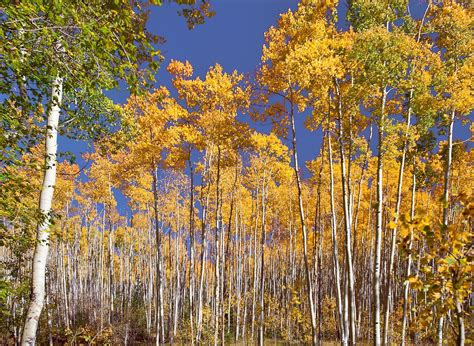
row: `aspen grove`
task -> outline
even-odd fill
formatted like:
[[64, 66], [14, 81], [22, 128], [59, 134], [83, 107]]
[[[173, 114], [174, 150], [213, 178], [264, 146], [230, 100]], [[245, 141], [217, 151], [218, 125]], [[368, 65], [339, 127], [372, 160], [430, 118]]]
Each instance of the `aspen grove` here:
[[[204, 344], [358, 344], [391, 345], [448, 344], [467, 345], [474, 342], [472, 331], [474, 195], [472, 135], [474, 100], [474, 15], [470, 1], [419, 1], [423, 15], [414, 17], [409, 0], [353, 0], [341, 3], [347, 8], [341, 25], [338, 0], [300, 0], [295, 9], [282, 13], [265, 33], [260, 62], [251, 75], [225, 69], [217, 63], [200, 76], [188, 60], [165, 60], [156, 47], [161, 39], [147, 30], [148, 9], [161, 5], [161, 1], [29, 1], [0, 2], [1, 127], [0, 132], [0, 343], [8, 345], [61, 344]], [[214, 14], [211, 2], [200, 1], [175, 1], [190, 28], [206, 23]], [[81, 153], [80, 165], [58, 145], [58, 136], [89, 143], [91, 149]], [[116, 103], [103, 92], [121, 84], [129, 85], [129, 99], [123, 104]], [[297, 155], [306, 147], [318, 147], [319, 154], [305, 162]], [[155, 73], [159, 67], [172, 81], [169, 86], [161, 85]], [[299, 136], [308, 129], [313, 136]]]

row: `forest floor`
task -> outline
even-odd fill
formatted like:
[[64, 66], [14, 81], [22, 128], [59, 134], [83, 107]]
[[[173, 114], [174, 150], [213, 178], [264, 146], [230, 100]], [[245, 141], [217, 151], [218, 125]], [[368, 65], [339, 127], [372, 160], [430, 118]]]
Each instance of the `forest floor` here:
[[[265, 346], [274, 346], [295, 345], [301, 345], [301, 342], [297, 341], [285, 341], [277, 339], [267, 339], [263, 342]], [[237, 343], [229, 343], [229, 345], [236, 346], [252, 345], [252, 343], [250, 340], [245, 340]], [[321, 346], [334, 346], [338, 345], [338, 343], [334, 341], [323, 341]]]

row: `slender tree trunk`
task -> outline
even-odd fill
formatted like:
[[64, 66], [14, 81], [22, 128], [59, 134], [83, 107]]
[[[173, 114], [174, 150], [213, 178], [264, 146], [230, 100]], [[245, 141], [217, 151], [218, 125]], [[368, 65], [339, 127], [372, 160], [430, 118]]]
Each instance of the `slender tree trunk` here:
[[265, 306], [264, 304], [265, 282], [265, 272], [264, 268], [265, 262], [265, 253], [266, 231], [266, 196], [265, 177], [264, 175], [262, 186], [262, 214], [261, 247], [261, 258], [260, 288], [260, 295], [259, 299], [260, 311], [259, 327], [258, 338], [258, 342], [260, 346], [264, 346], [264, 325], [265, 317], [264, 310]]
[[52, 85], [52, 91], [50, 108], [48, 114], [46, 135], [45, 142], [45, 167], [39, 205], [41, 215], [41, 219], [38, 223], [37, 230], [37, 241], [34, 254], [32, 268], [32, 277], [31, 296], [22, 336], [21, 345], [34, 345], [36, 340], [36, 334], [39, 320], [44, 303], [45, 293], [45, 281], [46, 269], [49, 247], [49, 229], [52, 217], [51, 210], [56, 179], [57, 159], [57, 139], [60, 111], [60, 107], [62, 100], [62, 93], [63, 79], [57, 76]]
[[383, 201], [384, 197], [383, 192], [383, 159], [385, 150], [383, 141], [384, 137], [385, 107], [387, 94], [385, 86], [382, 91], [381, 110], [378, 129], [378, 150], [377, 173], [377, 204], [376, 231], [375, 246], [374, 269], [373, 296], [374, 294], [374, 344], [377, 346], [381, 345], [381, 329], [380, 310], [381, 306], [380, 299], [380, 287], [381, 285], [380, 272], [382, 240], [383, 214]]
[[[206, 194], [206, 201], [207, 202], [203, 203], [204, 199], [204, 186], [201, 187], [201, 204], [205, 204], [203, 206], [201, 226], [201, 239], [202, 243], [201, 254], [201, 263], [198, 296], [197, 323], [196, 340], [198, 342], [201, 340], [203, 312], [202, 310], [204, 297], [203, 296], [204, 285], [205, 269], [206, 238], [206, 231], [207, 212], [209, 208], [209, 192], [210, 184], [208, 184], [208, 190]], [[207, 161], [207, 152], [206, 150], [205, 161], [205, 171], [203, 174], [204, 179], [209, 180], [210, 169], [212, 162], [212, 150], [209, 155], [209, 159]]]
[[323, 318], [322, 309], [322, 279], [323, 275], [322, 271], [323, 245], [323, 227], [322, 218], [321, 195], [321, 191], [323, 175], [324, 163], [325, 142], [326, 132], [323, 132], [323, 136], [320, 156], [321, 158], [321, 162], [318, 176], [317, 195], [315, 221], [315, 246], [314, 251], [317, 252], [316, 260], [317, 264], [315, 266], [318, 287], [317, 296], [317, 302], [318, 306], [317, 311], [318, 333], [318, 344], [320, 345], [322, 341], [322, 316]]
[[463, 315], [463, 311], [461, 302], [457, 299], [456, 300], [456, 314], [458, 322], [458, 328], [457, 345], [460, 346], [464, 346], [465, 342], [465, 329]]
[[[405, 346], [406, 332], [407, 327], [408, 323], [408, 299], [410, 287], [409, 286], [409, 282], [407, 282], [404, 287], [403, 310], [401, 340], [401, 345]], [[410, 213], [411, 217], [411, 221], [413, 221], [415, 214], [416, 175], [416, 167], [414, 163], [412, 178], [412, 184], [411, 209]], [[409, 251], [407, 261], [407, 265], [405, 275], [407, 279], [411, 274], [412, 258], [411, 251], [413, 247], [412, 245], [413, 239], [413, 229], [410, 225], [410, 230]]]
[[[180, 226], [178, 223], [177, 227], [175, 243], [175, 252], [174, 269], [176, 277], [176, 285], [173, 299], [174, 299], [173, 325], [172, 334], [172, 342], [177, 334], [178, 325], [180, 300], [181, 292], [181, 278], [179, 266], [180, 259], [180, 255], [179, 232]], [[179, 209], [177, 213], [179, 219]], [[177, 207], [179, 207], [179, 203], [177, 203]], [[192, 314], [191, 310], [190, 312], [191, 316]]]
[[131, 240], [128, 249], [128, 263], [129, 261], [128, 270], [128, 277], [127, 279], [128, 283], [128, 287], [126, 291], [124, 289], [123, 294], [127, 293], [125, 312], [126, 323], [125, 332], [125, 337], [124, 344], [128, 346], [129, 333], [131, 314], [131, 306], [133, 286], [132, 277], [132, 261], [133, 243]]
[[[351, 234], [352, 230], [352, 219], [350, 201], [349, 178], [346, 173], [346, 156], [344, 148], [343, 132], [342, 105], [342, 98], [339, 87], [338, 81], [336, 79], [335, 83], [338, 100], [337, 108], [339, 120], [339, 146], [341, 158], [341, 179], [343, 195], [343, 201], [345, 233], [345, 243], [346, 258], [348, 294], [349, 320], [349, 339], [351, 344], [356, 344], [356, 307], [355, 302], [354, 279], [353, 267]], [[350, 162], [350, 153], [349, 151], [348, 158]]]
[[295, 122], [294, 117], [294, 106], [291, 100], [290, 118], [292, 135], [292, 149], [294, 164], [294, 170], [296, 178], [299, 206], [299, 210], [303, 242], [303, 252], [304, 262], [306, 281], [306, 285], [310, 311], [312, 332], [312, 344], [317, 346], [317, 331], [315, 310], [313, 298], [313, 292], [309, 266], [307, 232], [306, 226], [301, 183], [300, 178], [297, 150], [296, 143], [297, 143]]
[[[446, 161], [446, 166], [445, 173], [443, 199], [443, 223], [446, 228], [449, 223], [449, 214], [450, 184], [451, 180], [452, 158], [453, 136], [453, 132], [455, 113], [454, 108], [451, 113], [450, 120], [448, 126], [448, 141]], [[443, 342], [444, 315], [439, 317], [438, 324], [438, 330], [437, 339], [438, 345], [442, 346]], [[447, 235], [443, 235], [445, 240], [448, 240], [446, 236]], [[443, 296], [441, 298], [443, 301]]]
[[[341, 289], [341, 285], [339, 261], [338, 249], [337, 232], [337, 219], [335, 206], [334, 189], [333, 154], [331, 140], [331, 135], [329, 132], [327, 136], [328, 140], [328, 157], [330, 172], [330, 193], [331, 215], [331, 227], [332, 249], [332, 253], [334, 268], [334, 275], [336, 287], [336, 298], [337, 312], [338, 326], [341, 338], [341, 343], [346, 346], [348, 341], [345, 331], [342, 306], [343, 306]], [[330, 131], [329, 124], [329, 114], [328, 117], [328, 132]]]
[[235, 219], [235, 223], [237, 236], [237, 241], [236, 268], [235, 274], [236, 288], [235, 286], [236, 294], [236, 307], [235, 338], [236, 343], [239, 340], [240, 336], [241, 311], [242, 299], [242, 280], [244, 280], [245, 262], [245, 256], [242, 255], [242, 235], [244, 231], [242, 222], [239, 225], [239, 214], [242, 210], [241, 201], [239, 198], [239, 206], [236, 211]]
[[[247, 244], [242, 242], [242, 248], [243, 246], [242, 255], [242, 260], [243, 266], [242, 277], [244, 281], [244, 285], [242, 294], [243, 310], [244, 308], [242, 319], [242, 338], [245, 339], [247, 330], [247, 317], [248, 313], [247, 294], [249, 282], [250, 281], [246, 278], [249, 277], [250, 269], [250, 256], [248, 256], [249, 260], [247, 262], [246, 257], [247, 252], [245, 249]], [[242, 239], [247, 239], [246, 228], [241, 222], [243, 229], [243, 235]]]
[[449, 209], [450, 187], [451, 180], [452, 162], [453, 135], [454, 120], [455, 116], [455, 110], [453, 110], [451, 114], [449, 123], [448, 128], [448, 143], [446, 161], [446, 166], [444, 183], [443, 202], [444, 202], [443, 209], [443, 223], [446, 227], [449, 223]]
[[357, 202], [354, 219], [354, 224], [353, 226], [354, 230], [353, 251], [353, 255], [355, 259], [357, 255], [357, 229], [359, 217], [360, 205], [362, 193], [362, 184], [365, 179], [365, 173], [368, 169], [369, 160], [370, 156], [370, 145], [372, 141], [373, 131], [373, 127], [371, 124], [370, 129], [369, 138], [367, 142], [366, 153], [363, 165], [361, 171], [361, 173], [358, 185]]
[[251, 335], [252, 343], [254, 338], [255, 320], [255, 311], [256, 299], [258, 279], [257, 274], [257, 268], [258, 270], [257, 263], [257, 234], [259, 215], [259, 211], [258, 196], [259, 186], [257, 185], [255, 196], [255, 225], [253, 233], [253, 272], [252, 301], [251, 324]]
[[219, 318], [220, 300], [220, 237], [219, 231], [220, 227], [219, 219], [220, 207], [219, 203], [220, 199], [220, 172], [221, 154], [221, 150], [218, 145], [217, 171], [216, 184], [216, 201], [215, 220], [216, 224], [215, 229], [215, 271], [214, 294], [215, 305], [214, 318], [214, 345], [218, 345]]
[[190, 199], [189, 222], [190, 248], [190, 259], [189, 282], [189, 310], [191, 333], [191, 344], [194, 345], [194, 323], [193, 319], [195, 311], [194, 305], [195, 285], [195, 265], [194, 261], [195, 253], [195, 245], [194, 222], [194, 172], [192, 163], [191, 158], [191, 153], [190, 151], [188, 160], [190, 171]]
[[50, 280], [48, 277], [46, 285], [46, 312], [47, 316], [48, 334], [48, 340], [49, 346], [53, 346], [52, 327], [52, 318], [49, 306], [50, 305], [49, 298], [51, 294], [50, 291]]
[[163, 319], [163, 293], [162, 280], [161, 239], [161, 231], [158, 222], [159, 222], [158, 209], [158, 195], [157, 186], [158, 182], [157, 175], [157, 169], [155, 163], [152, 164], [153, 184], [153, 192], [154, 214], [155, 233], [156, 241], [156, 287], [157, 291], [156, 300], [157, 317], [156, 322], [156, 345], [158, 346], [162, 343], [163, 327], [164, 326]]

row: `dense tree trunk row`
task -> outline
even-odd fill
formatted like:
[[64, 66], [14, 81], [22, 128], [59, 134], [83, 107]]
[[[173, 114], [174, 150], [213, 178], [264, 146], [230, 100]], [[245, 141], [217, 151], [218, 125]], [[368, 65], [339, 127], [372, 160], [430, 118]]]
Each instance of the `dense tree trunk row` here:
[[[409, 213], [412, 220], [415, 216], [415, 199], [426, 204], [433, 196], [416, 188], [416, 165], [404, 169], [404, 155], [397, 173], [382, 174], [378, 163], [378, 184], [367, 185], [364, 171], [377, 169], [365, 159], [359, 165], [353, 164], [348, 175], [344, 143], [333, 144], [333, 129], [328, 125], [312, 185], [292, 179], [279, 185], [274, 184], [274, 172], [268, 168], [246, 173], [238, 162], [229, 166], [222, 164], [226, 153], [219, 148], [207, 148], [201, 182], [196, 187], [193, 176], [188, 181], [177, 179], [175, 173], [153, 171], [152, 204], [125, 217], [105, 204], [95, 202], [79, 189], [78, 194], [86, 197], [79, 206], [76, 196], [70, 196], [63, 212], [63, 220], [54, 226], [47, 270], [47, 314], [39, 321], [41, 340], [49, 339], [53, 342], [94, 340], [100, 342], [112, 337], [127, 344], [153, 340], [158, 344], [178, 342], [223, 344], [228, 341], [256, 339], [261, 345], [266, 338], [319, 343], [323, 340], [338, 340], [345, 344], [371, 339], [374, 323], [384, 327], [384, 338], [405, 344], [424, 333], [413, 325], [417, 296], [405, 280], [421, 265], [413, 262], [413, 256], [394, 257], [394, 240], [387, 223], [392, 219], [387, 207], [394, 208], [396, 214]], [[389, 295], [385, 308], [402, 317], [397, 321], [389, 316], [383, 321], [379, 318], [385, 295]], [[9, 300], [12, 314], [21, 314], [20, 302]], [[411, 188], [401, 189], [403, 173], [411, 176]], [[304, 210], [314, 210], [314, 218], [304, 218]], [[201, 233], [196, 237], [195, 224], [201, 224]], [[463, 329], [462, 315], [458, 313], [458, 326]], [[340, 138], [343, 124], [339, 123], [336, 135]], [[417, 243], [418, 251], [422, 251], [423, 243]], [[392, 332], [400, 329], [400, 338]], [[375, 335], [374, 343], [383, 335]], [[339, 174], [341, 184], [335, 183]], [[3, 257], [13, 256], [4, 252]]]

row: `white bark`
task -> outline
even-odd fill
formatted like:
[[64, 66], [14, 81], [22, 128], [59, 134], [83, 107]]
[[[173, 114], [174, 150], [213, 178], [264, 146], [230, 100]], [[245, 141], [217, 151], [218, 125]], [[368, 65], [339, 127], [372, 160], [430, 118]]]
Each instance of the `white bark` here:
[[307, 231], [306, 227], [304, 207], [303, 205], [302, 188], [301, 184], [297, 151], [297, 147], [296, 130], [294, 116], [294, 106], [291, 100], [290, 118], [292, 135], [292, 150], [294, 165], [294, 171], [296, 179], [298, 195], [299, 212], [302, 232], [304, 265], [305, 269], [306, 283], [310, 312], [312, 332], [312, 345], [317, 345], [316, 324], [316, 317], [313, 298], [313, 292], [308, 259]]
[[264, 310], [265, 306], [264, 302], [265, 284], [265, 273], [264, 269], [265, 261], [265, 254], [266, 232], [266, 191], [265, 178], [264, 176], [262, 186], [262, 222], [261, 245], [261, 257], [260, 288], [260, 295], [259, 300], [260, 310], [258, 338], [258, 345], [263, 346], [264, 344], [264, 327], [265, 317]]
[[221, 280], [220, 266], [221, 258], [220, 254], [221, 250], [220, 239], [221, 241], [219, 232], [221, 232], [220, 227], [220, 174], [221, 154], [221, 150], [219, 146], [218, 147], [217, 175], [216, 178], [216, 200], [215, 221], [216, 225], [215, 230], [215, 249], [216, 253], [215, 262], [215, 268], [214, 297], [215, 301], [214, 322], [214, 345], [218, 345], [219, 319], [220, 306]]
[[462, 304], [457, 298], [456, 301], [456, 312], [458, 323], [458, 331], [457, 344], [460, 346], [464, 346], [465, 344], [465, 329], [463, 315], [463, 311]]
[[381, 330], [380, 307], [381, 309], [380, 292], [381, 281], [380, 274], [382, 235], [383, 209], [383, 164], [384, 148], [383, 144], [384, 128], [384, 116], [387, 93], [385, 86], [382, 91], [382, 99], [381, 112], [379, 122], [378, 153], [377, 176], [377, 206], [375, 250], [374, 269], [374, 274], [373, 291], [375, 303], [374, 312], [374, 345], [381, 345]]
[[[345, 238], [346, 265], [347, 267], [347, 293], [349, 299], [348, 308], [344, 313], [349, 314], [349, 323], [344, 326], [350, 330], [345, 334], [349, 337], [351, 345], [356, 343], [356, 327], [355, 323], [356, 317], [356, 309], [354, 285], [353, 263], [351, 246], [352, 246], [351, 234], [352, 230], [352, 207], [349, 201], [351, 195], [348, 181], [350, 178], [350, 169], [348, 175], [346, 172], [346, 154], [344, 148], [343, 132], [342, 113], [342, 101], [338, 83], [335, 79], [336, 92], [338, 97], [338, 102], [337, 106], [339, 121], [339, 133], [341, 174], [341, 181], [343, 196], [344, 224], [346, 237]], [[350, 163], [350, 151], [347, 157]]]
[[[451, 174], [452, 158], [453, 136], [453, 131], [455, 115], [455, 110], [453, 110], [450, 116], [450, 120], [448, 128], [448, 143], [447, 152], [446, 167], [444, 183], [443, 204], [443, 223], [447, 228], [449, 221], [449, 210], [450, 186]], [[444, 317], [445, 316], [441, 315], [438, 321], [438, 345], [443, 345], [443, 333]], [[443, 301], [443, 296], [441, 298]]]
[[191, 159], [191, 152], [190, 152], [188, 161], [190, 170], [190, 196], [189, 225], [190, 247], [190, 259], [189, 282], [189, 305], [190, 313], [191, 339], [191, 344], [194, 345], [194, 321], [193, 319], [195, 311], [194, 303], [195, 287], [195, 263], [194, 259], [195, 245], [194, 222], [194, 182], [193, 167]]
[[347, 338], [344, 325], [343, 318], [342, 305], [341, 284], [339, 264], [338, 246], [337, 239], [337, 224], [335, 204], [334, 197], [334, 184], [333, 161], [332, 149], [331, 140], [331, 136], [332, 135], [328, 134], [328, 150], [330, 173], [330, 194], [331, 216], [331, 227], [332, 249], [332, 253], [334, 269], [334, 273], [336, 288], [336, 303], [338, 318], [338, 324], [341, 336], [341, 345], [347, 345]]
[[45, 142], [45, 167], [42, 187], [40, 197], [39, 207], [42, 217], [37, 227], [37, 242], [33, 259], [31, 296], [21, 342], [22, 345], [34, 345], [36, 340], [36, 334], [38, 323], [44, 303], [45, 293], [45, 277], [47, 260], [49, 249], [49, 229], [51, 222], [51, 209], [56, 178], [57, 160], [57, 135], [62, 97], [62, 91], [63, 79], [60, 77], [56, 77], [53, 83], [50, 109], [48, 113], [46, 137]]
[[[203, 204], [203, 187], [205, 183], [203, 180], [203, 184], [201, 188], [201, 203], [203, 206], [202, 214], [201, 233], [202, 242], [201, 253], [201, 262], [199, 283], [198, 298], [197, 317], [197, 321], [196, 342], [199, 342], [201, 338], [203, 317], [203, 313], [202, 309], [203, 305], [203, 294], [205, 274], [205, 270], [206, 236], [205, 234], [207, 217], [207, 210], [209, 210], [209, 193], [207, 193], [206, 200]], [[211, 150], [208, 158], [208, 153], [206, 150], [205, 159], [205, 168], [203, 173], [203, 177], [209, 180], [209, 176], [212, 165], [212, 152]]]
[[[410, 287], [408, 281], [404, 288], [403, 310], [402, 329], [402, 336], [401, 345], [404, 346], [406, 341], [406, 332], [408, 324], [408, 313], [409, 305], [408, 299]], [[416, 182], [415, 168], [414, 166], [412, 177], [412, 185], [411, 208], [411, 213], [410, 211], [411, 218], [411, 222], [414, 218], [415, 214], [415, 204]], [[409, 252], [407, 262], [407, 266], [405, 276], [407, 279], [411, 275], [412, 257], [411, 253], [412, 249], [413, 235], [413, 227], [410, 226], [410, 233]]]

